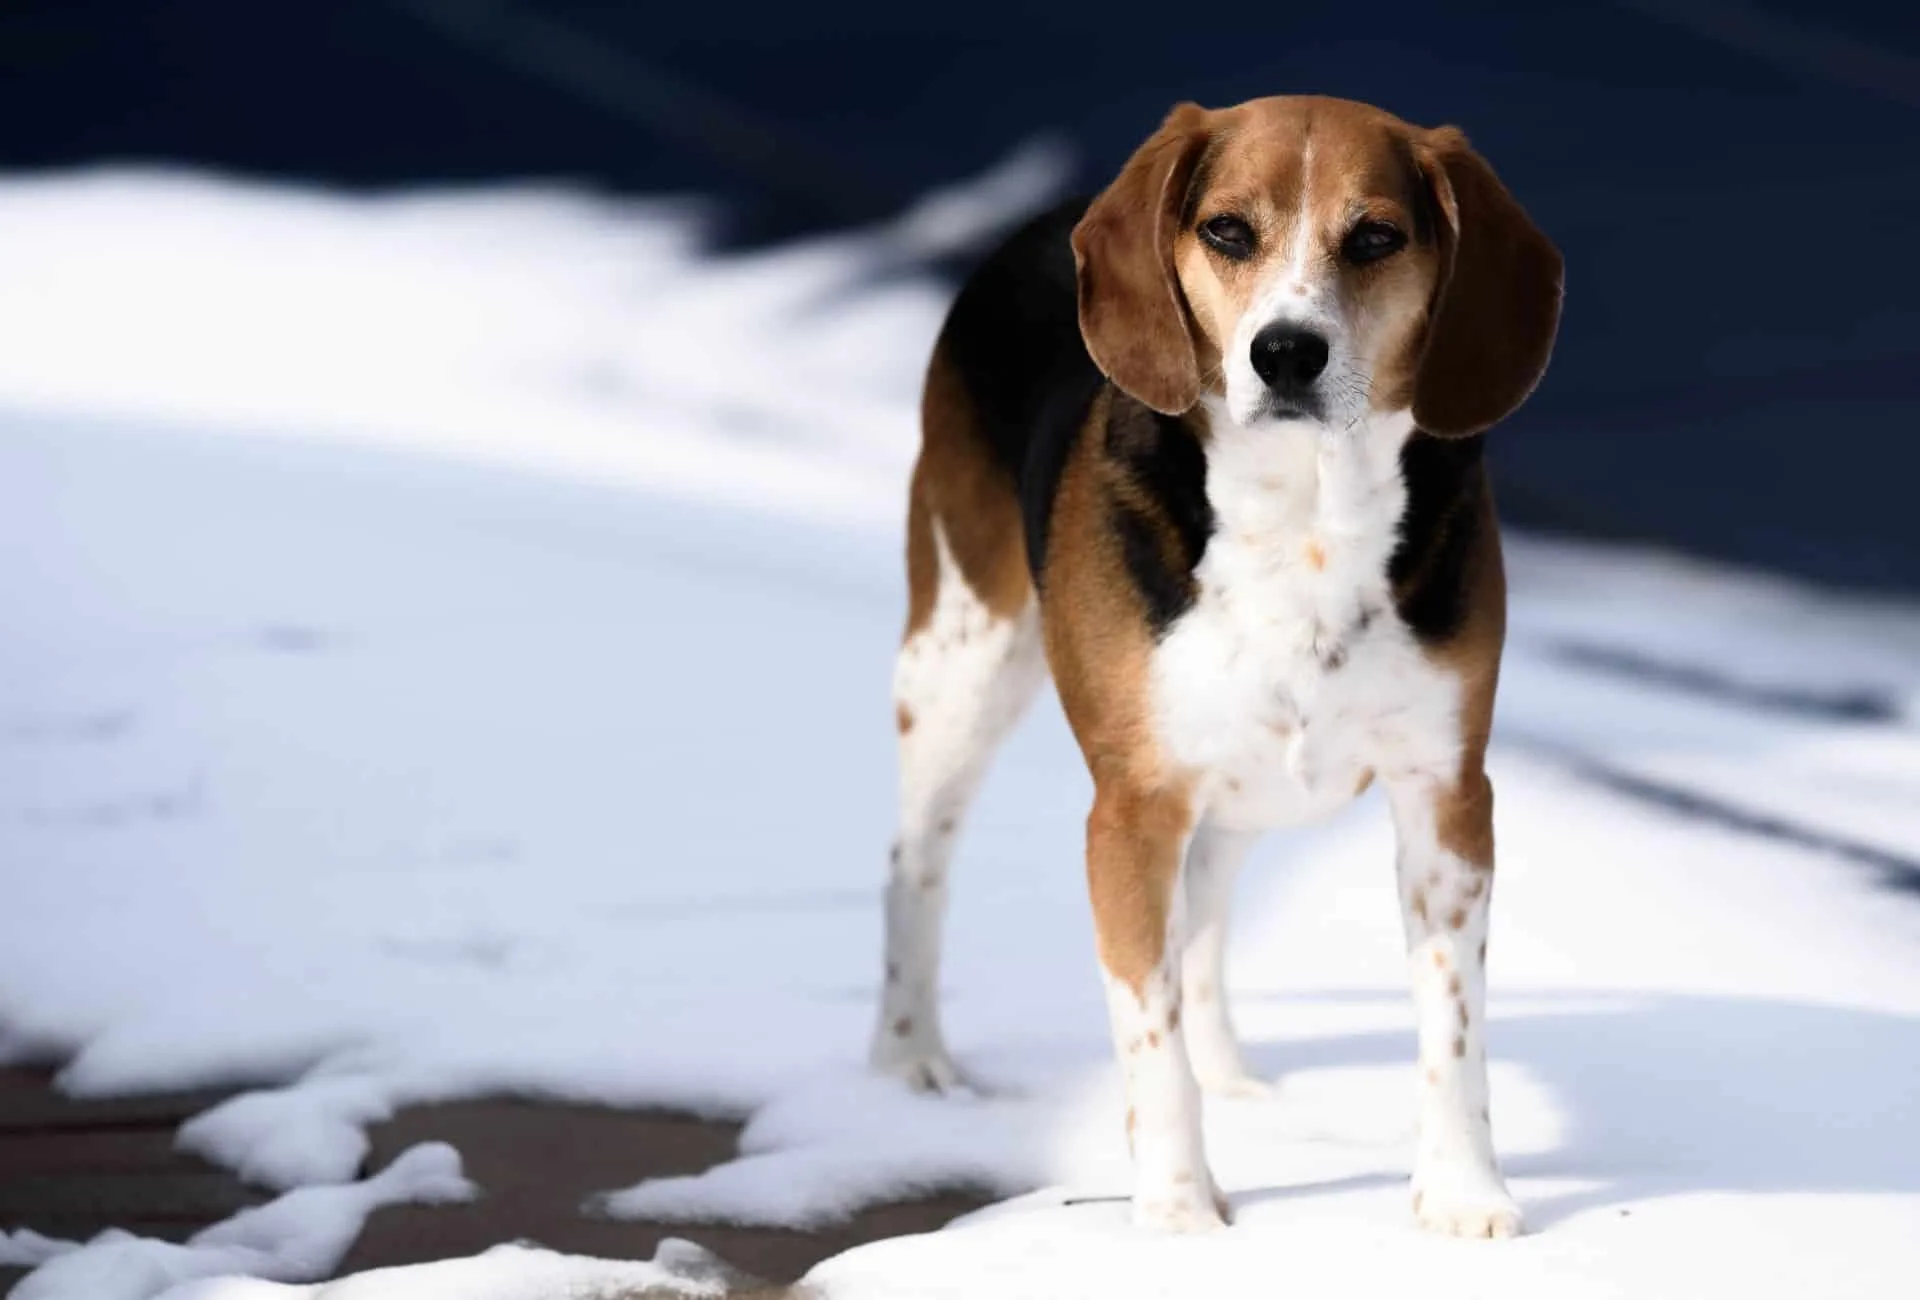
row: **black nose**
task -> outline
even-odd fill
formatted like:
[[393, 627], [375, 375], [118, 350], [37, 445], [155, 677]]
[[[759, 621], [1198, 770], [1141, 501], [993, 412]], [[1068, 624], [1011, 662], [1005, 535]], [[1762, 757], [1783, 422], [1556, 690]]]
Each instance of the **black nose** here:
[[1299, 392], [1311, 385], [1326, 368], [1329, 356], [1328, 342], [1319, 334], [1288, 324], [1275, 324], [1262, 328], [1251, 344], [1251, 363], [1255, 372], [1268, 387], [1285, 392]]

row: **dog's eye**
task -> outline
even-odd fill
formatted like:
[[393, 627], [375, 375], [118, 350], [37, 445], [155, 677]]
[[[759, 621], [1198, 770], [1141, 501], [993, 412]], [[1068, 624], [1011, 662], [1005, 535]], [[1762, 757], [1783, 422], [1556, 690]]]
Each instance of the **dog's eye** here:
[[1349, 232], [1342, 244], [1341, 255], [1350, 264], [1363, 265], [1386, 258], [1404, 247], [1407, 241], [1405, 234], [1393, 225], [1378, 221], [1362, 221]]
[[1209, 219], [1200, 226], [1199, 233], [1203, 240], [1216, 251], [1233, 260], [1244, 260], [1252, 255], [1254, 247], [1254, 234], [1247, 222], [1233, 215], [1220, 215]]

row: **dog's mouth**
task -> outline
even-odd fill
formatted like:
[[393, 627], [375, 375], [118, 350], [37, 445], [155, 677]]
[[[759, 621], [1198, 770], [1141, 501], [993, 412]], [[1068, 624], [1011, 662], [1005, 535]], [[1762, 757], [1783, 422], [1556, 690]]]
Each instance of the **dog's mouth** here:
[[1255, 412], [1255, 419], [1276, 422], [1297, 422], [1326, 423], [1326, 407], [1317, 395], [1285, 396], [1269, 393], [1261, 401]]

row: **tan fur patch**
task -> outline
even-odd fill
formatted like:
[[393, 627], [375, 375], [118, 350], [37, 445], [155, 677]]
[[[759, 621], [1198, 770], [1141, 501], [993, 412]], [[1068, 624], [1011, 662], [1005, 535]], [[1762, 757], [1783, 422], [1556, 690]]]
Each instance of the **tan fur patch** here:
[[1151, 790], [1177, 784], [1181, 776], [1164, 770], [1149, 716], [1149, 665], [1155, 645], [1106, 507], [1112, 474], [1098, 451], [1114, 397], [1107, 389], [1095, 401], [1086, 420], [1086, 430], [1063, 469], [1056, 495], [1043, 586], [1043, 629], [1048, 657], [1063, 708], [1096, 785]]
[[[1111, 488], [1099, 450], [1101, 439], [1089, 431], [1064, 467], [1055, 503], [1043, 585], [1043, 630], [1060, 700], [1094, 781], [1095, 797], [1087, 828], [1087, 867], [1099, 952], [1108, 973], [1138, 992], [1165, 955], [1173, 889], [1193, 817], [1191, 776], [1165, 770], [1149, 716], [1148, 668], [1154, 644], [1104, 504]], [[1095, 402], [1087, 420], [1091, 431], [1103, 428], [1113, 399], [1109, 389]]]
[[[1139, 994], [1165, 957], [1174, 885], [1177, 879], [1180, 855], [1192, 822], [1190, 804], [1184, 790], [1149, 794], [1112, 784], [1096, 790], [1095, 805], [1088, 822], [1087, 868], [1101, 962], [1110, 975]], [[1157, 1046], [1159, 1031], [1149, 1031], [1149, 1037]]]
[[1494, 859], [1493, 820], [1493, 790], [1483, 770], [1476, 769], [1470, 773], [1463, 770], [1458, 782], [1440, 796], [1436, 809], [1437, 837], [1441, 845], [1467, 863], [1491, 869]]
[[922, 394], [922, 443], [910, 484], [907, 536], [909, 603], [906, 635], [921, 629], [932, 615], [940, 574], [934, 530], [936, 524], [969, 587], [997, 618], [1013, 618], [1025, 610], [1032, 588], [1026, 562], [1020, 509], [1013, 479], [994, 459], [966, 390], [943, 346], [935, 346]]
[[1545, 371], [1556, 334], [1561, 306], [1563, 271], [1561, 256], [1457, 128], [1445, 127], [1419, 133], [1414, 144], [1439, 206], [1446, 268], [1432, 301], [1431, 320], [1411, 403], [1420, 427], [1441, 437], [1474, 434], [1504, 419], [1525, 400]]
[[[1427, 652], [1429, 660], [1458, 680], [1460, 692], [1461, 757], [1454, 781], [1436, 794], [1433, 810], [1438, 843], [1468, 864], [1492, 870], [1495, 859], [1493, 818], [1494, 794], [1483, 765], [1490, 736], [1506, 620], [1506, 585], [1490, 488], [1482, 494], [1481, 517], [1473, 527], [1478, 547], [1470, 562], [1466, 620], [1452, 638]], [[1484, 875], [1469, 883], [1467, 898], [1478, 902], [1488, 886]]]
[[899, 734], [904, 735], [911, 731], [914, 724], [914, 717], [910, 709], [905, 704], [896, 704], [896, 727]]
[[1081, 334], [1092, 360], [1113, 384], [1155, 410], [1169, 415], [1186, 411], [1198, 399], [1202, 381], [1200, 366], [1175, 274], [1175, 241], [1191, 179], [1220, 116], [1190, 103], [1177, 104], [1157, 131], [1134, 152], [1112, 183], [1092, 201], [1072, 232]]

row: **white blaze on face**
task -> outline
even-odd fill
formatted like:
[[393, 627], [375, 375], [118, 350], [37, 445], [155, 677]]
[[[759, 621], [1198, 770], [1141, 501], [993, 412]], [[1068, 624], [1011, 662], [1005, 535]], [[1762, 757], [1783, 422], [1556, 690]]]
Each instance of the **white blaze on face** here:
[[1319, 381], [1329, 428], [1349, 429], [1366, 415], [1371, 372], [1355, 350], [1352, 324], [1341, 307], [1337, 266], [1326, 252], [1329, 232], [1321, 227], [1325, 214], [1314, 198], [1317, 184], [1329, 179], [1316, 168], [1311, 139], [1302, 150], [1300, 197], [1285, 230], [1286, 254], [1262, 282], [1236, 326], [1227, 345], [1224, 365], [1227, 411], [1237, 425], [1254, 426], [1271, 421], [1263, 412], [1267, 391], [1251, 362], [1253, 340], [1267, 327], [1280, 324], [1314, 332], [1326, 339], [1329, 349], [1328, 366]]

